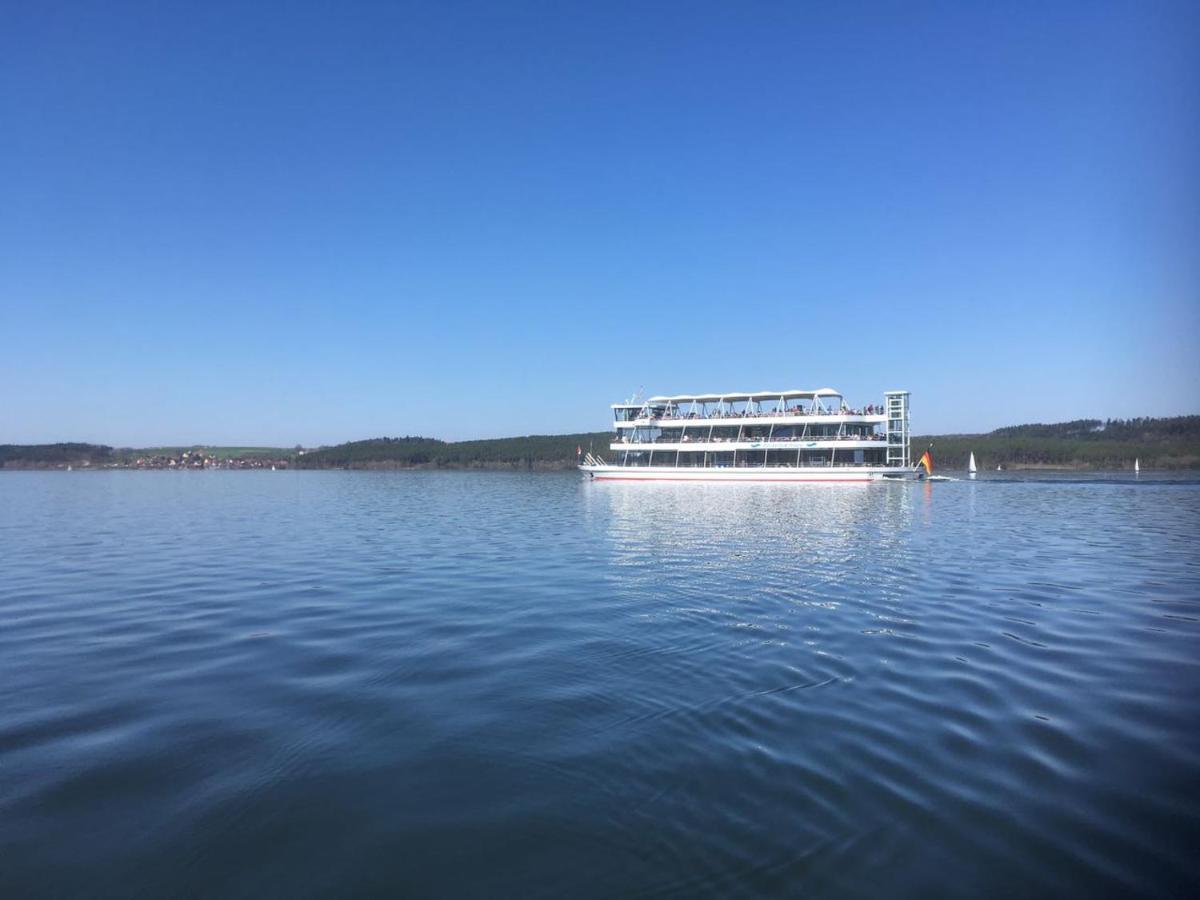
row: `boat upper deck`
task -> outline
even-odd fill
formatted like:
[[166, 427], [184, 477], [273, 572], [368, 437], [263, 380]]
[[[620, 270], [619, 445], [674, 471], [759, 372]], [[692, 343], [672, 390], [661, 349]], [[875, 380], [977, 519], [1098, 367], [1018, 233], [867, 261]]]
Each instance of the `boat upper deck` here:
[[701, 415], [693, 414], [656, 416], [613, 422], [617, 429], [662, 425], [674, 427], [700, 425], [775, 425], [794, 424], [804, 421], [817, 421], [835, 424], [842, 423], [886, 423], [887, 413], [852, 410], [845, 412], [775, 412], [751, 414], [738, 413]]
[[753, 466], [801, 468], [840, 465], [907, 468], [908, 462], [908, 391], [886, 391], [882, 403], [850, 408], [840, 392], [828, 387], [815, 390], [740, 392], [659, 396], [612, 405], [616, 435], [610, 449], [618, 454], [617, 467], [664, 465], [691, 469]]
[[841, 393], [830, 388], [800, 390], [666, 396], [657, 396], [640, 403], [612, 404], [616, 429], [661, 425], [709, 425], [728, 424], [731, 419], [742, 425], [780, 425], [816, 419], [831, 423], [849, 422], [872, 423], [886, 423], [887, 415], [883, 404], [872, 404], [858, 408], [847, 407]]

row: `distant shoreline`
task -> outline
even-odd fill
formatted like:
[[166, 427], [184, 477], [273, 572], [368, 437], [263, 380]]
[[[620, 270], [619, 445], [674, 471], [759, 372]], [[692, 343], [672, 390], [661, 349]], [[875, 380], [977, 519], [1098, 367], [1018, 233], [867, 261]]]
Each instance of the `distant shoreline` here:
[[[612, 431], [449, 442], [421, 436], [377, 438], [318, 448], [188, 446], [184, 447], [121, 448], [85, 443], [29, 445], [0, 444], [0, 469], [236, 469], [347, 469], [554, 471], [574, 468], [581, 450], [611, 456]], [[1200, 414], [1174, 417], [1121, 420], [1077, 420], [1065, 423], [1020, 425], [997, 429], [986, 434], [913, 436], [911, 444], [914, 451], [932, 444], [935, 466], [951, 471], [966, 469], [968, 456], [973, 453], [981, 470], [992, 471], [999, 465], [1007, 470], [1118, 471], [1132, 468], [1136, 459], [1144, 470], [1190, 470], [1200, 468]]]
[[575, 461], [536, 460], [527, 462], [488, 462], [407, 464], [402, 462], [385, 460], [341, 466], [297, 466], [285, 460], [273, 467], [269, 465], [248, 466], [244, 465], [184, 466], [167, 467], [161, 466], [140, 466], [124, 464], [93, 464], [88, 461], [68, 463], [41, 463], [18, 461], [10, 461], [0, 466], [0, 471], [68, 471], [89, 472], [134, 471], [154, 472], [175, 471], [269, 471], [273, 469], [281, 471], [511, 471], [567, 471], [576, 469]]
[[[572, 471], [577, 467], [575, 461], [539, 461], [508, 463], [493, 462], [408, 464], [395, 461], [376, 461], [349, 465], [334, 465], [307, 467], [291, 465], [263, 466], [231, 466], [156, 468], [125, 465], [92, 465], [85, 462], [77, 464], [36, 464], [8, 463], [0, 466], [0, 471], [22, 472], [56, 471], [93, 472], [244, 471], [292, 471], [431, 472], [444, 471], [467, 472], [538, 472], [542, 473]], [[1123, 472], [1132, 471], [1132, 466], [1107, 466], [1082, 463], [1067, 464], [1013, 463], [1004, 465], [1001, 474], [1005, 472]], [[1192, 463], [1185, 465], [1151, 466], [1144, 463], [1141, 467], [1141, 473], [1200, 470], [1200, 464]], [[953, 466], [938, 462], [935, 471], [966, 472], [965, 465]], [[995, 468], [983, 468], [982, 474], [995, 473]]]

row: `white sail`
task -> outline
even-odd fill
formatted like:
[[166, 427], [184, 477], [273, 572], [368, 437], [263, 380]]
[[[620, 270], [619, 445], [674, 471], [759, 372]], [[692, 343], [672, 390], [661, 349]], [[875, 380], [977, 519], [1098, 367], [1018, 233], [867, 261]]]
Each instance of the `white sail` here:
[[969, 473], [974, 474], [977, 472], [977, 468], [976, 461], [974, 456], [973, 451], [970, 453], [968, 469]]
[[1135, 458], [1134, 470], [1136, 474], [1140, 473], [1140, 458]]

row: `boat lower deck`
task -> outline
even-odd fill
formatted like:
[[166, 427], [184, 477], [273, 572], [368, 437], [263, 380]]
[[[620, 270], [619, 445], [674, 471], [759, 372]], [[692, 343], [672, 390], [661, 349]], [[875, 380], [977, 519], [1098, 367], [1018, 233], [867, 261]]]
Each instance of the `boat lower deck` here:
[[623, 466], [585, 464], [579, 466], [580, 471], [599, 481], [729, 482], [736, 483], [761, 482], [788, 483], [865, 483], [895, 480], [910, 480], [916, 477], [913, 472], [895, 467], [838, 466], [808, 467], [766, 466], [726, 467]]

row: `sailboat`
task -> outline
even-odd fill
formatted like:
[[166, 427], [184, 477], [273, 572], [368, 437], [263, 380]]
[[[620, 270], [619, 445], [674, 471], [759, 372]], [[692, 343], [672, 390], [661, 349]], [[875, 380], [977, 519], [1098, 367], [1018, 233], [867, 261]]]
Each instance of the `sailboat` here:
[[1134, 469], [1135, 475], [1140, 475], [1140, 459], [1135, 457]]
[[969, 477], [972, 479], [976, 478], [977, 470], [976, 461], [972, 450], [970, 454], [968, 468]]

